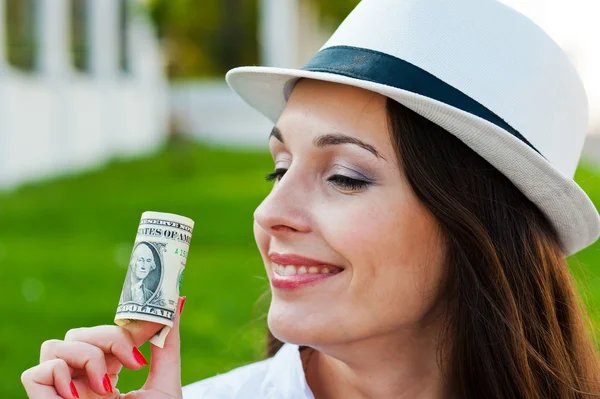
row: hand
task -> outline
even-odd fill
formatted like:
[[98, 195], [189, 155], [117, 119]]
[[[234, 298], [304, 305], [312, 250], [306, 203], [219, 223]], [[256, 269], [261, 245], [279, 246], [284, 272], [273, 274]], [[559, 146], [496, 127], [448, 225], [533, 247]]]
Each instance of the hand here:
[[[151, 345], [151, 363], [148, 379], [140, 390], [122, 395], [115, 386], [118, 380], [118, 374], [123, 366], [136, 370], [144, 367], [145, 359], [136, 353], [137, 347], [155, 334], [163, 325], [147, 322], [136, 322], [135, 328], [127, 329], [116, 326], [100, 326], [68, 330], [64, 341], [56, 340], [47, 341], [42, 344], [40, 356], [40, 364], [25, 371], [20, 378], [30, 399], [100, 399], [182, 399], [181, 378], [179, 319], [181, 314], [177, 314], [172, 328], [168, 335], [163, 349]], [[178, 309], [182, 309], [185, 298], [179, 298]]]

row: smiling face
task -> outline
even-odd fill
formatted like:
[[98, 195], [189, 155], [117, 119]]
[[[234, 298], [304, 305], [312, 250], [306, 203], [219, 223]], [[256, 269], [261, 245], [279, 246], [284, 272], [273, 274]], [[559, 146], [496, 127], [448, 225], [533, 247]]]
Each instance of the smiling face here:
[[302, 79], [296, 86], [270, 140], [270, 150], [274, 160], [277, 177], [271, 192], [255, 211], [254, 234], [273, 290], [268, 322], [273, 335], [283, 341], [312, 346], [348, 342], [396, 333], [407, 328], [418, 328], [426, 323], [426, 316], [437, 308], [439, 287], [442, 279], [444, 245], [436, 221], [418, 200], [400, 169], [389, 134], [385, 97], [368, 91], [344, 85]]
[[144, 279], [155, 267], [154, 259], [152, 251], [145, 245], [138, 245], [135, 250], [132, 256], [132, 260], [134, 263], [134, 271], [135, 277], [139, 280]]

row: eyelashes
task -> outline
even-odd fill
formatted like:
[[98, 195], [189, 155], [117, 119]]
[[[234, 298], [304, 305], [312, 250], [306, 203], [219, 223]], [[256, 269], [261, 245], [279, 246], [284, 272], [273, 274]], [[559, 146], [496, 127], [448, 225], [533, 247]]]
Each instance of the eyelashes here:
[[365, 181], [352, 178], [342, 175], [337, 174], [331, 176], [327, 181], [334, 185], [346, 190], [354, 191], [358, 191], [367, 187], [372, 183]]
[[280, 168], [276, 168], [275, 171], [266, 175], [265, 179], [269, 182], [276, 180], [280, 180], [287, 170], [288, 169]]
[[[350, 177], [338, 174], [335, 174], [328, 178], [327, 182], [337, 187], [345, 190], [356, 191], [363, 189], [371, 185], [373, 183], [363, 180], [355, 179]], [[283, 176], [286, 173], [287, 169], [283, 168], [276, 168], [275, 171], [267, 175], [266, 175], [265, 179], [270, 182], [275, 180], [279, 181]]]

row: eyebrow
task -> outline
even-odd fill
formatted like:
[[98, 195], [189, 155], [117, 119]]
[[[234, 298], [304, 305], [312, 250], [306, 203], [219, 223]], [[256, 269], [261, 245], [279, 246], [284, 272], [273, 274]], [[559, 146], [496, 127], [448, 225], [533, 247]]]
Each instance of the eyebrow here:
[[[340, 133], [331, 133], [319, 136], [318, 136], [313, 139], [313, 143], [316, 147], [321, 148], [331, 145], [350, 144], [356, 145], [368, 151], [377, 157], [386, 160], [373, 146], [357, 138]], [[274, 137], [282, 143], [284, 143], [283, 137], [281, 132], [278, 127], [274, 127], [271, 132], [269, 138]]]

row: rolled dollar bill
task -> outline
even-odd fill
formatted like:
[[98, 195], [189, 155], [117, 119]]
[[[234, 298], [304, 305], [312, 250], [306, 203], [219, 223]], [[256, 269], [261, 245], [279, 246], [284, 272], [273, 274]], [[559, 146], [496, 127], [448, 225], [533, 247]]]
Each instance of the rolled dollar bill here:
[[178, 302], [180, 289], [190, 244], [194, 223], [191, 219], [174, 214], [154, 212], [144, 212], [141, 218], [115, 318], [115, 323], [126, 328], [128, 324], [136, 320], [158, 323], [165, 325], [157, 334], [150, 339], [151, 343], [161, 348], [173, 324]]

